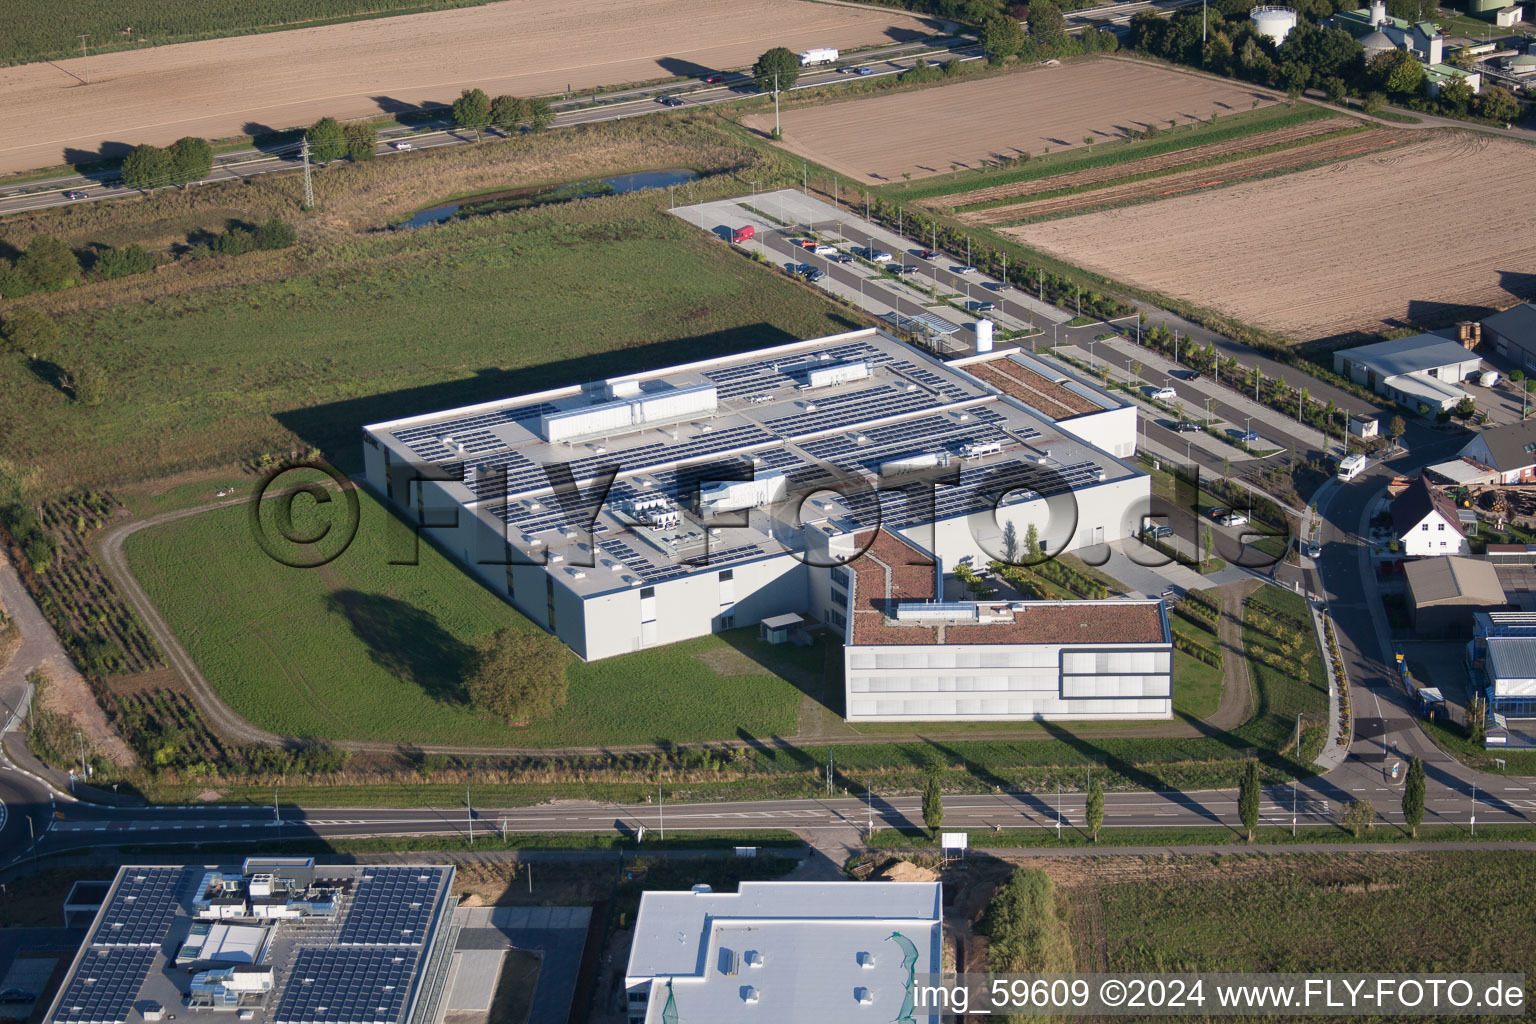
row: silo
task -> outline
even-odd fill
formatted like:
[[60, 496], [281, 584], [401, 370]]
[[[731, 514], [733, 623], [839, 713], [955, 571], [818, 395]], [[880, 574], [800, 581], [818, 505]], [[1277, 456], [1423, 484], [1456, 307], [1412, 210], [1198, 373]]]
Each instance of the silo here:
[[1250, 17], [1257, 33], [1268, 39], [1277, 46], [1282, 43], [1291, 30], [1298, 24], [1298, 16], [1295, 9], [1282, 6], [1259, 6], [1251, 10]]
[[976, 344], [976, 353], [992, 352], [993, 347], [993, 323], [988, 320], [982, 319], [975, 322]]

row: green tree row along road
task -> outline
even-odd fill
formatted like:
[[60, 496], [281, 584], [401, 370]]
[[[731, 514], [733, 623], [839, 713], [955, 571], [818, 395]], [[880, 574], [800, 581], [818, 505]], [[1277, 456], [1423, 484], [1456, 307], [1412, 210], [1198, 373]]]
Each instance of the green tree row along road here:
[[170, 185], [183, 185], [205, 178], [212, 169], [213, 157], [212, 148], [206, 139], [188, 136], [178, 140], [166, 148], [149, 145], [138, 145], [124, 158], [121, 168], [122, 181], [129, 187], [145, 190]]

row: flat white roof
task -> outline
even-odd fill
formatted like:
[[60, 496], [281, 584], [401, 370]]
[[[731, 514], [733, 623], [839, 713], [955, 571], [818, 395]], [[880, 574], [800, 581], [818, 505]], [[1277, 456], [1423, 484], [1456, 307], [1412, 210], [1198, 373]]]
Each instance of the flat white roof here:
[[630, 987], [654, 978], [647, 1021], [660, 1021], [670, 999], [681, 1020], [740, 1020], [749, 1011], [765, 1019], [810, 1024], [866, 1020], [883, 1023], [898, 1018], [913, 976], [940, 970], [942, 934], [941, 890], [938, 882], [847, 882], [743, 882], [738, 893], [646, 892], [642, 897], [627, 974]]

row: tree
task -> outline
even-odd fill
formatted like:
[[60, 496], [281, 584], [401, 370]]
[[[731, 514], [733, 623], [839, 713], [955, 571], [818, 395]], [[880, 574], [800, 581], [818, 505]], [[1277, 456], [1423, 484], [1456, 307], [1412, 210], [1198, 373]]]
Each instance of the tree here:
[[213, 161], [212, 148], [206, 139], [191, 136], [181, 138], [171, 145], [167, 151], [171, 164], [170, 177], [173, 184], [182, 185], [205, 178], [211, 172]]
[[1240, 783], [1239, 810], [1241, 821], [1247, 833], [1247, 841], [1253, 843], [1253, 831], [1259, 822], [1260, 802], [1260, 790], [1258, 761], [1250, 759], [1245, 763]]
[[307, 129], [304, 136], [309, 144], [311, 158], [320, 163], [326, 163], [346, 155], [347, 145], [345, 131], [340, 123], [331, 117], [324, 117]]
[[1012, 566], [1018, 563], [1019, 541], [1016, 526], [1012, 520], [1008, 520], [1005, 525], [1002, 536], [1005, 562]]
[[1051, 0], [1030, 0], [1028, 11], [1029, 36], [1043, 47], [1058, 47], [1067, 40], [1065, 19], [1059, 6]]
[[1413, 757], [1410, 763], [1405, 781], [1402, 803], [1404, 822], [1409, 826], [1412, 839], [1417, 837], [1417, 830], [1423, 818], [1425, 807], [1426, 778], [1422, 760], [1418, 757]]
[[756, 86], [760, 91], [771, 92], [777, 87], [780, 91], [787, 90], [793, 87], [798, 78], [801, 68], [799, 55], [784, 47], [775, 47], [763, 53], [753, 65], [752, 72]]
[[994, 66], [1000, 65], [1006, 58], [1018, 55], [1025, 43], [1025, 35], [1021, 26], [1016, 19], [1008, 15], [999, 15], [986, 22], [980, 37], [981, 48], [989, 63]]
[[105, 397], [107, 386], [107, 375], [96, 363], [84, 361], [71, 366], [62, 373], [60, 382], [70, 392], [77, 403], [90, 407], [100, 405]]
[[1043, 547], [1039, 538], [1038, 527], [1032, 521], [1027, 528], [1025, 538], [1025, 548], [1031, 565], [1036, 564], [1043, 559]]
[[1388, 428], [1389, 434], [1395, 438], [1401, 438], [1406, 431], [1406, 423], [1402, 415], [1394, 414], [1389, 421]]
[[0, 327], [0, 338], [4, 339], [8, 351], [24, 353], [34, 358], [42, 358], [51, 352], [59, 336], [58, 326], [46, 313], [32, 307], [22, 307], [8, 313]]
[[930, 770], [925, 781], [922, 797], [922, 813], [925, 826], [931, 831], [937, 831], [942, 824], [943, 814], [942, 795], [938, 772]]
[[1441, 110], [1454, 116], [1465, 116], [1474, 100], [1474, 94], [1466, 79], [1459, 77], [1453, 77], [1441, 86], [1437, 97]]
[[254, 238], [255, 246], [260, 249], [273, 250], [292, 246], [296, 241], [296, 230], [275, 215], [256, 229]]
[[479, 647], [469, 668], [465, 684], [471, 704], [477, 709], [508, 723], [520, 723], [548, 716], [564, 705], [566, 698], [566, 671], [569, 658], [564, 646], [552, 635], [516, 626], [508, 626], [498, 631]]
[[1424, 65], [1410, 52], [1403, 50], [1391, 50], [1380, 54], [1371, 60], [1367, 68], [1366, 81], [1375, 87], [1395, 97], [1405, 97], [1417, 95], [1422, 91], [1425, 78]]
[[1467, 727], [1468, 738], [1475, 744], [1481, 747], [1486, 741], [1486, 731], [1487, 701], [1480, 695], [1474, 695], [1468, 702], [1466, 707]]
[[17, 263], [17, 269], [35, 290], [54, 291], [73, 286], [78, 283], [81, 275], [81, 267], [78, 259], [67, 243], [47, 235], [38, 235], [33, 237]]
[[509, 136], [517, 133], [521, 125], [529, 119], [527, 101], [511, 95], [499, 95], [490, 102], [489, 123]]
[[473, 130], [477, 143], [480, 139], [481, 132], [490, 120], [490, 101], [487, 95], [481, 88], [463, 90], [459, 98], [452, 103], [451, 112], [456, 128]]
[[1202, 561], [1209, 561], [1215, 556], [1213, 527], [1207, 522], [1204, 527], [1203, 536], [1203, 550]]
[[1105, 796], [1102, 784], [1099, 779], [1095, 778], [1091, 782], [1086, 805], [1086, 823], [1090, 831], [1093, 841], [1096, 842], [1104, 820]]
[[131, 188], [146, 190], [171, 184], [173, 174], [172, 158], [166, 150], [150, 145], [138, 145], [122, 161], [120, 172], [124, 184]]
[[537, 97], [528, 101], [528, 113], [531, 129], [536, 133], [542, 133], [552, 126], [555, 119], [555, 115], [549, 100], [543, 97]]
[[1379, 91], [1370, 91], [1364, 97], [1362, 103], [1362, 110], [1369, 115], [1380, 111], [1387, 101], [1387, 96], [1383, 93]]
[[1498, 86], [1488, 85], [1483, 88], [1473, 103], [1473, 109], [1477, 116], [1496, 122], [1511, 123], [1519, 119], [1521, 110], [1520, 102], [1510, 90]]
[[1357, 839], [1365, 832], [1374, 830], [1376, 817], [1374, 806], [1367, 800], [1356, 800], [1345, 807], [1340, 821], [1351, 833]]
[[354, 122], [347, 125], [344, 130], [347, 155], [353, 162], [371, 160], [375, 155], [377, 140], [377, 129], [371, 124], [364, 122]]
[[1342, 104], [1345, 98], [1347, 90], [1347, 85], [1343, 78], [1336, 76], [1329, 76], [1322, 85], [1329, 101], [1336, 104]]

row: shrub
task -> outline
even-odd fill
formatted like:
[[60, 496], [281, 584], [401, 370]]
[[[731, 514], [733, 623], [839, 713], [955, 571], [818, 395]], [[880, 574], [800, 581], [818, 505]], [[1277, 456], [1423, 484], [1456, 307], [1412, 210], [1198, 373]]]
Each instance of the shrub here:
[[296, 233], [294, 228], [275, 215], [257, 229], [254, 237], [257, 248], [268, 250], [286, 248], [296, 243]]
[[240, 255], [254, 250], [258, 247], [255, 234], [242, 227], [233, 227], [218, 236], [213, 246], [215, 251], [223, 255]]
[[156, 264], [156, 258], [139, 244], [134, 243], [122, 249], [108, 248], [98, 254], [94, 269], [98, 276], [104, 279], [113, 279], [144, 272], [153, 269]]
[[34, 289], [46, 291], [60, 290], [77, 284], [81, 275], [80, 263], [71, 248], [65, 242], [47, 235], [37, 235], [29, 242], [28, 247], [17, 262], [17, 268]]
[[356, 122], [346, 126], [344, 132], [347, 156], [354, 161], [364, 161], [374, 158], [377, 142], [377, 131], [374, 126], [365, 122]]
[[23, 307], [8, 314], [0, 326], [0, 338], [4, 339], [7, 350], [25, 353], [38, 358], [44, 357], [51, 351], [59, 336], [58, 326], [47, 314], [38, 309]]

